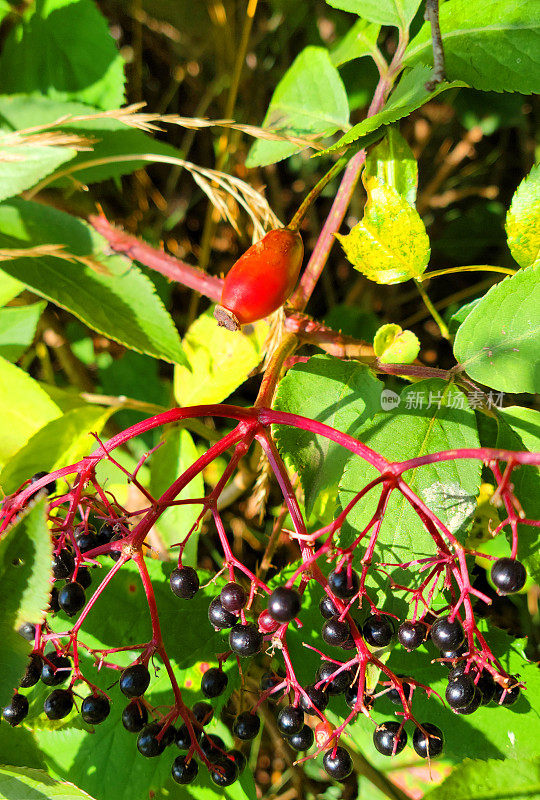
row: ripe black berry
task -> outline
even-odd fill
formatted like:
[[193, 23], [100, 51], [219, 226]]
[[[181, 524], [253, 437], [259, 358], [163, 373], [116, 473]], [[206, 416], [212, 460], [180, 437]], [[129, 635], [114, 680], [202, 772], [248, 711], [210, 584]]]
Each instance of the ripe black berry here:
[[201, 680], [201, 689], [204, 695], [208, 698], [213, 698], [222, 694], [227, 686], [228, 677], [221, 669], [214, 667], [207, 670], [204, 674]]
[[184, 566], [175, 568], [170, 575], [170, 586], [173, 593], [178, 597], [184, 599], [190, 599], [194, 597], [198, 590], [200, 585], [198, 575], [195, 569], [189, 566]]
[[225, 750], [226, 746], [222, 738], [215, 734], [206, 734], [201, 741], [201, 749], [208, 759], [214, 759], [222, 757]]
[[499, 594], [504, 595], [518, 592], [525, 584], [527, 578], [527, 574], [525, 568], [521, 562], [511, 558], [505, 557], [497, 560], [491, 570], [491, 579]]
[[472, 679], [467, 675], [462, 675], [457, 678], [448, 684], [445, 694], [446, 699], [450, 707], [454, 709], [462, 709], [467, 707], [473, 700], [475, 692], [475, 688]]
[[[57, 486], [56, 481], [53, 479], [52, 481], [44, 485], [39, 491], [45, 491], [48, 495], [55, 494]], [[30, 483], [33, 484], [50, 473], [45, 471], [41, 471], [34, 474], [30, 480]]]
[[75, 535], [75, 540], [78, 547], [81, 553], [86, 553], [95, 548], [98, 547], [100, 543], [97, 537], [92, 533], [86, 533], [82, 531]]
[[110, 543], [115, 533], [114, 527], [108, 523], [104, 523], [101, 528], [98, 535], [98, 541], [100, 546]]
[[509, 689], [507, 689], [503, 699], [504, 688], [497, 683], [495, 684], [494, 701], [499, 705], [508, 706], [514, 704], [520, 696], [520, 688], [516, 685]]
[[340, 667], [336, 664], [326, 661], [322, 661], [317, 674], [317, 683], [324, 682], [319, 687], [331, 695], [339, 694], [345, 691], [351, 684], [353, 680], [353, 676], [350, 670], [344, 670], [334, 677], [330, 678]]
[[433, 624], [430, 631], [430, 635], [433, 642], [438, 649], [442, 651], [448, 651], [457, 650], [464, 640], [464, 632], [462, 626], [456, 618], [452, 622], [448, 616], [438, 618]]
[[268, 611], [275, 620], [281, 623], [288, 622], [298, 615], [301, 605], [301, 601], [300, 596], [296, 590], [284, 586], [280, 586], [275, 589], [270, 596], [268, 602]]
[[403, 750], [407, 742], [407, 734], [403, 728], [399, 733], [400, 723], [394, 720], [390, 720], [377, 726], [373, 735], [373, 741], [376, 749], [383, 755], [390, 755], [399, 753]]
[[165, 749], [164, 735], [159, 739], [158, 737], [163, 727], [158, 723], [150, 723], [144, 727], [137, 737], [137, 750], [145, 757], [158, 757]]
[[92, 581], [92, 576], [89, 569], [86, 567], [81, 567], [77, 570], [76, 581], [86, 590], [91, 585]]
[[238, 779], [238, 768], [234, 760], [225, 757], [221, 757], [214, 762], [210, 768], [210, 777], [214, 784], [220, 787], [226, 787], [231, 785]]
[[58, 553], [53, 555], [52, 562], [52, 574], [55, 579], [64, 579], [70, 577], [74, 570], [75, 565], [74, 558], [71, 552], [67, 550], [63, 550]]
[[420, 728], [416, 728], [413, 735], [413, 745], [414, 749], [419, 756], [425, 758], [429, 757], [434, 758], [442, 753], [444, 742], [442, 731], [435, 725], [429, 722], [421, 723], [425, 733], [420, 730]]
[[271, 615], [267, 609], [266, 609], [261, 612], [258, 618], [258, 626], [260, 631], [264, 634], [272, 633], [278, 629], [280, 623], [275, 620]]
[[337, 780], [344, 780], [352, 771], [352, 760], [349, 753], [342, 747], [338, 746], [327, 751], [323, 757], [323, 765], [325, 770], [329, 776]]
[[[388, 691], [387, 696], [390, 701], [395, 704], [400, 705], [402, 701], [399, 693], [397, 688], [393, 687]], [[402, 682], [402, 686], [406, 699], [409, 699], [411, 686], [408, 682]], [[405, 676], [401, 674], [397, 674], [396, 677], [403, 679]]]
[[83, 699], [81, 706], [81, 715], [84, 721], [90, 724], [98, 724], [104, 721], [110, 713], [110, 704], [108, 698], [104, 695], [90, 695]]
[[242, 586], [234, 582], [228, 582], [221, 591], [220, 596], [221, 604], [225, 610], [232, 612], [238, 611], [244, 607], [247, 601], [247, 595]]
[[57, 720], [66, 717], [71, 711], [73, 707], [73, 698], [71, 692], [65, 689], [56, 689], [48, 695], [44, 702], [44, 711], [47, 717], [51, 720]]
[[83, 608], [86, 602], [86, 597], [84, 589], [78, 582], [69, 582], [59, 590], [58, 597], [58, 603], [61, 609], [69, 616], [74, 616]]
[[134, 698], [142, 696], [148, 687], [150, 682], [150, 673], [145, 665], [139, 663], [130, 666], [123, 670], [120, 677], [119, 685], [121, 690], [126, 697]]
[[54, 585], [51, 589], [51, 593], [50, 595], [48, 611], [54, 614], [60, 610], [58, 603], [58, 590]]
[[461, 658], [461, 656], [465, 655], [467, 651], [467, 648], [464, 644], [454, 650], [442, 650], [440, 654], [441, 658], [445, 659], [444, 666], [450, 669], [452, 669], [454, 665], [448, 662], [450, 660], [454, 661], [457, 659]]
[[41, 676], [42, 666], [42, 662], [41, 657], [37, 654], [32, 654], [29, 658], [29, 662], [24, 674], [19, 683], [20, 688], [29, 688], [35, 685], [39, 680]]
[[399, 627], [397, 637], [400, 644], [409, 651], [411, 651], [419, 647], [422, 643], [426, 635], [426, 626], [419, 622], [405, 621]]
[[55, 651], [52, 653], [46, 653], [45, 656], [48, 662], [44, 660], [41, 673], [41, 679], [43, 683], [49, 686], [56, 686], [62, 683], [70, 676], [71, 670], [71, 663], [68, 657], [58, 655]]
[[249, 623], [245, 625], [241, 624], [236, 625], [230, 632], [229, 637], [229, 645], [232, 651], [238, 655], [244, 657], [252, 656], [260, 651], [263, 643], [263, 636], [259, 631], [256, 625]]
[[240, 751], [236, 749], [231, 750], [227, 751], [227, 757], [233, 760], [237, 767], [239, 774], [243, 771], [247, 764], [247, 760], [245, 755]]
[[451, 669], [448, 675], [449, 682], [455, 680], [464, 674], [468, 674], [471, 677], [473, 677], [473, 673], [469, 670], [467, 670], [467, 660], [463, 660], [456, 663]]
[[319, 604], [319, 609], [321, 614], [325, 619], [329, 619], [334, 616], [339, 616], [339, 611], [336, 607], [332, 600], [326, 594], [321, 600]]
[[285, 736], [289, 736], [300, 731], [304, 724], [304, 714], [301, 708], [291, 706], [287, 706], [280, 711], [277, 720], [277, 727]]
[[296, 733], [291, 735], [288, 739], [289, 744], [297, 751], [306, 751], [314, 744], [314, 734], [312, 729], [305, 723], [302, 728]]
[[481, 705], [488, 705], [494, 697], [496, 685], [490, 673], [486, 671], [483, 671], [476, 685], [477, 689], [481, 692], [482, 696]]
[[36, 631], [36, 627], [33, 623], [26, 622], [21, 625], [18, 630], [18, 633], [26, 640], [33, 643], [35, 639]]
[[346, 599], [351, 597], [357, 593], [359, 588], [359, 581], [357, 573], [352, 569], [349, 577], [348, 569], [345, 567], [338, 572], [334, 571], [329, 574], [328, 579], [328, 583], [331, 590], [335, 596], [341, 599]]
[[196, 720], [203, 726], [207, 724], [211, 721], [213, 717], [214, 711], [211, 705], [203, 701], [199, 701], [194, 704], [192, 708], [192, 712]]
[[127, 731], [133, 733], [137, 733], [141, 731], [148, 721], [148, 714], [147, 709], [136, 701], [131, 701], [124, 709], [122, 713], [122, 724]]
[[23, 695], [16, 692], [12, 697], [10, 703], [3, 708], [2, 714], [5, 720], [13, 727], [19, 724], [27, 716], [29, 707], [28, 699]]
[[384, 647], [389, 644], [395, 632], [394, 625], [390, 618], [385, 616], [375, 614], [368, 617], [365, 622], [362, 628], [362, 634], [367, 643], [374, 647]]
[[[192, 738], [186, 724], [184, 723], [177, 729], [175, 737], [175, 743], [180, 750], [189, 750], [192, 744]], [[198, 726], [193, 725], [194, 738], [198, 741], [200, 741], [202, 734], [202, 730], [197, 727]]]
[[327, 692], [319, 688], [316, 688], [314, 684], [306, 686], [304, 690], [308, 697], [310, 702], [308, 700], [304, 695], [301, 696], [300, 703], [301, 708], [307, 713], [311, 714], [315, 713], [315, 708], [322, 712], [326, 709], [329, 699]]
[[224, 609], [218, 596], [211, 601], [208, 611], [208, 617], [211, 624], [217, 629], [221, 630], [231, 628], [238, 622], [238, 618], [232, 613]]
[[474, 713], [478, 709], [481, 704], [482, 698], [481, 692], [475, 688], [473, 699], [464, 707], [455, 709], [456, 713], [463, 715], [468, 715]]
[[338, 646], [342, 645], [350, 635], [350, 629], [348, 623], [344, 620], [341, 622], [337, 616], [326, 621], [323, 626], [322, 631], [322, 638], [328, 645]]
[[[358, 701], [358, 684], [356, 683], [346, 689], [345, 694], [345, 701], [349, 708], [354, 709]], [[364, 705], [367, 709], [371, 709], [374, 704], [374, 700], [372, 696], [366, 693], [364, 693], [363, 701]]]
[[197, 775], [198, 771], [198, 765], [194, 758], [192, 757], [189, 762], [186, 762], [186, 756], [180, 755], [173, 761], [171, 772], [173, 780], [177, 783], [183, 785], [191, 783]]
[[[273, 673], [268, 672], [261, 675], [260, 685], [261, 691], [265, 692], [276, 687], [283, 682], [283, 678]], [[272, 703], [276, 701], [276, 696], [269, 695], [267, 698], [268, 702]]]
[[256, 737], [260, 728], [260, 720], [258, 716], [248, 711], [244, 711], [237, 716], [233, 724], [233, 732], [236, 737], [242, 740], [250, 740]]
[[[108, 554], [110, 558], [114, 561], [118, 561], [121, 556], [121, 549], [111, 549]], [[110, 544], [121, 541], [124, 537], [123, 533], [117, 532], [111, 537]]]

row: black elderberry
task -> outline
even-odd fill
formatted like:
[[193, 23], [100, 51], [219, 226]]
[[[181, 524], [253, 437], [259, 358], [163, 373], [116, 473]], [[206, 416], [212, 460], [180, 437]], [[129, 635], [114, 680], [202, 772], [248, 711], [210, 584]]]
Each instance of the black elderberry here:
[[[118, 561], [121, 556], [121, 549], [111, 549], [108, 554], [110, 558], [114, 561]], [[112, 537], [109, 543], [112, 544], [119, 541], [123, 540], [124, 536], [121, 532], [116, 532]]]
[[69, 578], [73, 573], [75, 565], [74, 557], [70, 551], [65, 549], [53, 555], [52, 562], [52, 574], [56, 580]]
[[242, 586], [234, 582], [228, 582], [221, 591], [220, 596], [221, 604], [226, 611], [235, 612], [241, 610], [246, 604], [248, 598], [246, 593]]
[[200, 584], [198, 575], [195, 569], [189, 566], [177, 567], [172, 571], [170, 577], [170, 586], [173, 593], [178, 597], [182, 599], [192, 599], [199, 589]]
[[222, 738], [215, 734], [206, 734], [201, 741], [201, 751], [210, 759], [214, 759], [222, 757], [226, 748], [225, 743]]
[[22, 688], [29, 688], [35, 685], [40, 680], [43, 663], [40, 656], [37, 654], [31, 654], [25, 672], [18, 685]]
[[267, 609], [266, 609], [261, 612], [258, 618], [258, 626], [260, 631], [264, 634], [272, 633], [278, 629], [280, 624], [272, 617]]
[[173, 780], [178, 784], [183, 785], [191, 783], [197, 775], [198, 771], [198, 765], [194, 758], [190, 758], [189, 762], [186, 762], [186, 756], [180, 755], [173, 761], [171, 772]]
[[297, 751], [306, 751], [314, 744], [314, 731], [305, 723], [302, 728], [297, 732], [288, 737], [289, 744]]
[[69, 658], [58, 654], [55, 652], [50, 653], [46, 653], [41, 672], [41, 681], [48, 686], [56, 686], [62, 683], [70, 676], [71, 670], [71, 663]]
[[373, 735], [373, 741], [376, 749], [383, 755], [390, 755], [399, 753], [403, 750], [407, 742], [407, 735], [404, 729], [400, 729], [400, 723], [394, 720], [390, 720], [377, 726]]
[[323, 766], [328, 775], [333, 778], [340, 781], [344, 780], [352, 771], [352, 760], [350, 755], [346, 749], [338, 745], [337, 747], [327, 750], [323, 757]]
[[84, 588], [77, 582], [71, 582], [68, 583], [58, 591], [58, 603], [61, 609], [69, 616], [74, 616], [83, 608], [86, 602], [86, 597]]
[[[402, 701], [399, 692], [396, 687], [392, 687], [387, 693], [388, 698], [393, 704], [400, 705]], [[406, 682], [402, 681], [402, 686], [405, 697], [408, 700], [410, 696], [411, 684]], [[402, 679], [407, 676], [401, 674], [397, 674], [396, 677]]]
[[291, 706], [287, 706], [280, 711], [277, 720], [277, 726], [281, 733], [287, 736], [297, 733], [301, 730], [304, 724], [304, 714], [301, 708]]
[[519, 686], [515, 685], [508, 689], [507, 689], [503, 699], [504, 688], [500, 684], [496, 683], [495, 686], [493, 698], [496, 704], [506, 706], [513, 705], [518, 699], [520, 695], [520, 690]]
[[23, 695], [15, 692], [12, 697], [10, 703], [3, 708], [2, 715], [5, 720], [13, 727], [17, 726], [27, 716], [29, 707], [28, 699]]
[[216, 667], [214, 667], [207, 670], [203, 675], [201, 682], [201, 689], [203, 694], [208, 698], [215, 698], [222, 694], [226, 688], [228, 683], [228, 677], [222, 670]]
[[[261, 691], [264, 692], [273, 689], [283, 682], [283, 678], [275, 674], [267, 672], [261, 676], [260, 685]], [[267, 699], [268, 702], [273, 702], [277, 699], [275, 696], [269, 695]]]
[[124, 727], [128, 732], [137, 733], [141, 731], [148, 721], [148, 714], [147, 709], [136, 701], [131, 701], [124, 709], [122, 713], [122, 723]]
[[245, 755], [240, 751], [236, 749], [233, 749], [226, 752], [227, 758], [232, 759], [236, 765], [239, 773], [241, 773], [245, 768], [247, 764], [247, 760]]
[[448, 680], [451, 681], [455, 680], [464, 674], [468, 674], [472, 678], [472, 673], [467, 668], [467, 660], [462, 660], [453, 666], [450, 671], [448, 675]]
[[104, 695], [89, 695], [82, 701], [81, 708], [81, 716], [86, 723], [94, 725], [103, 722], [108, 716], [110, 712], [110, 704], [108, 698]]
[[176, 741], [177, 731], [175, 727], [171, 723], [164, 731], [162, 739], [165, 747], [172, 745]]
[[454, 650], [442, 650], [440, 654], [441, 658], [445, 660], [444, 664], [447, 668], [452, 669], [454, 665], [448, 662], [450, 661], [454, 661], [460, 658], [467, 653], [467, 648], [465, 645], [461, 645], [460, 647]]
[[[57, 486], [55, 478], [53, 480], [43, 486], [39, 491], [45, 491], [49, 495], [53, 495], [56, 491]], [[33, 484], [50, 473], [45, 471], [41, 471], [34, 474], [30, 480], [30, 483]]]
[[137, 737], [137, 750], [145, 757], [157, 757], [165, 750], [165, 746], [164, 736], [160, 736], [163, 727], [158, 723], [150, 723], [144, 727]]
[[143, 664], [138, 663], [130, 666], [123, 670], [120, 677], [119, 685], [121, 690], [126, 697], [134, 698], [142, 696], [148, 687], [150, 682], [150, 674], [148, 668]]
[[422, 723], [425, 734], [420, 728], [416, 728], [413, 735], [413, 745], [414, 749], [419, 756], [423, 758], [434, 758], [442, 753], [444, 744], [444, 740], [442, 732], [437, 726], [430, 722]]
[[200, 725], [204, 726], [210, 722], [213, 717], [214, 711], [211, 705], [203, 701], [199, 701], [194, 704], [192, 708], [192, 712], [195, 718]]
[[36, 627], [33, 623], [26, 622], [21, 625], [18, 630], [18, 633], [26, 640], [33, 643], [35, 640], [36, 631]]
[[209, 769], [210, 777], [214, 784], [220, 787], [226, 787], [232, 785], [238, 778], [238, 768], [235, 761], [226, 757], [222, 757], [215, 760]]
[[341, 599], [346, 599], [351, 597], [357, 593], [359, 589], [359, 581], [357, 573], [352, 569], [350, 574], [346, 566], [338, 572], [334, 571], [329, 574], [328, 579], [328, 583], [331, 590], [335, 596]]
[[426, 633], [426, 626], [419, 622], [414, 622], [407, 620], [399, 625], [397, 637], [400, 644], [409, 651], [411, 651], [419, 647], [425, 639]]
[[341, 621], [337, 616], [326, 621], [322, 628], [322, 638], [328, 645], [338, 646], [342, 645], [350, 635], [350, 629], [348, 624], [345, 620]]
[[342, 649], [347, 650], [351, 650], [355, 648], [356, 644], [353, 637], [351, 633], [350, 632], [346, 640], [340, 645]]
[[339, 616], [339, 611], [336, 607], [332, 600], [326, 594], [321, 600], [319, 604], [319, 609], [322, 616], [327, 620], [335, 616]]
[[484, 670], [480, 675], [480, 677], [476, 685], [477, 689], [480, 691], [482, 696], [481, 705], [488, 705], [494, 697], [496, 685], [490, 673]]
[[[354, 709], [358, 701], [358, 684], [354, 684], [348, 687], [345, 691], [345, 701], [349, 708]], [[372, 696], [365, 693], [363, 699], [364, 705], [367, 709], [371, 709], [374, 704], [374, 700]]]
[[453, 651], [458, 649], [464, 640], [464, 632], [460, 623], [456, 618], [451, 622], [449, 617], [445, 616], [437, 619], [433, 624], [430, 631], [430, 635], [433, 642], [438, 649], [442, 651]]
[[56, 720], [64, 718], [70, 713], [73, 707], [73, 698], [71, 692], [65, 689], [54, 689], [47, 697], [44, 702], [44, 711], [47, 717], [51, 720]]
[[238, 618], [232, 613], [224, 609], [218, 596], [213, 599], [209, 605], [208, 614], [209, 621], [214, 627], [214, 628], [222, 630], [230, 628], [237, 624]]
[[316, 688], [314, 684], [312, 684], [305, 687], [305, 691], [307, 698], [303, 695], [301, 696], [300, 703], [301, 708], [307, 713], [314, 714], [316, 709], [322, 712], [326, 709], [329, 699], [327, 692], [320, 688]]
[[[178, 729], [175, 736], [175, 743], [180, 750], [189, 750], [192, 744], [192, 737], [187, 726], [184, 722]], [[199, 742], [202, 736], [202, 730], [195, 725], [192, 725], [194, 737]]]
[[249, 623], [245, 625], [241, 624], [236, 625], [230, 632], [229, 637], [229, 646], [234, 653], [242, 657], [252, 656], [260, 651], [263, 643], [263, 636], [259, 631], [256, 625]]
[[79, 567], [75, 580], [82, 586], [84, 590], [88, 589], [92, 582], [92, 576], [89, 569], [86, 567]]
[[362, 634], [367, 643], [374, 647], [384, 647], [388, 645], [392, 639], [395, 631], [393, 622], [389, 617], [375, 614], [367, 618], [362, 628]]
[[268, 602], [268, 610], [271, 616], [277, 621], [281, 623], [285, 623], [290, 621], [297, 616], [301, 606], [301, 601], [300, 596], [296, 590], [284, 586], [280, 586], [275, 589], [270, 596]]
[[472, 702], [475, 694], [475, 687], [471, 678], [467, 675], [461, 675], [447, 685], [445, 696], [450, 707], [454, 709], [464, 709]]
[[326, 661], [322, 661], [317, 674], [317, 683], [324, 682], [317, 688], [321, 688], [331, 695], [339, 694], [345, 691], [351, 684], [353, 680], [353, 676], [350, 670], [344, 670], [334, 677], [331, 676], [340, 668], [340, 664], [336, 664]]
[[60, 609], [58, 602], [58, 592], [57, 588], [53, 586], [51, 590], [48, 609], [49, 613], [57, 613]]
[[92, 533], [86, 533], [82, 531], [75, 535], [75, 540], [78, 547], [81, 553], [86, 553], [95, 548], [99, 546], [99, 541], [97, 537]]
[[239, 714], [234, 721], [233, 726], [233, 732], [236, 737], [245, 741], [254, 739], [257, 735], [260, 729], [260, 720], [258, 716], [248, 711], [244, 711]]
[[104, 523], [101, 528], [98, 534], [98, 540], [99, 546], [109, 544], [112, 540], [116, 532], [115, 531], [113, 526], [108, 523]]
[[456, 713], [463, 715], [468, 715], [474, 713], [478, 709], [481, 704], [482, 698], [481, 692], [475, 688], [473, 698], [465, 707], [455, 709]]
[[525, 584], [527, 578], [527, 574], [525, 568], [521, 562], [517, 560], [507, 557], [497, 559], [491, 570], [491, 579], [499, 594], [504, 595], [517, 592], [522, 589]]

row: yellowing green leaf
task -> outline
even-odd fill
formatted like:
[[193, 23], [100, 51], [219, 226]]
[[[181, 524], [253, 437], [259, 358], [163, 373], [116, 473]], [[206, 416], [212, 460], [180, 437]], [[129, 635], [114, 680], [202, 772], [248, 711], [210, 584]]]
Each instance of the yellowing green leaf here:
[[396, 363], [407, 364], [412, 363], [418, 355], [420, 348], [420, 342], [413, 332], [409, 330], [404, 331], [398, 324], [387, 324], [380, 327], [375, 336], [374, 341], [374, 347], [375, 353], [383, 363]]
[[183, 344], [191, 369], [179, 365], [175, 366], [174, 389], [177, 402], [183, 406], [206, 403], [219, 403], [227, 397], [246, 380], [249, 374], [259, 363], [263, 346], [268, 334], [269, 328], [267, 323], [261, 321], [238, 332], [229, 332], [218, 326], [210, 309], [198, 318], [189, 328], [183, 340]]
[[514, 258], [524, 268], [537, 262], [540, 257], [540, 165], [536, 165], [518, 187], [513, 197], [506, 219], [506, 229], [509, 247]]
[[374, 176], [393, 187], [413, 206], [415, 202], [418, 179], [418, 169], [416, 160], [413, 153], [406, 140], [402, 137], [397, 128], [389, 127], [387, 133], [380, 143], [371, 148], [366, 159], [364, 174]]
[[370, 175], [364, 175], [363, 180], [368, 195], [363, 218], [348, 234], [343, 236], [336, 234], [344, 249], [346, 256], [356, 269], [370, 279], [381, 284], [392, 284], [404, 282], [422, 275], [428, 264], [430, 252], [429, 241], [424, 225], [418, 213], [393, 187]]

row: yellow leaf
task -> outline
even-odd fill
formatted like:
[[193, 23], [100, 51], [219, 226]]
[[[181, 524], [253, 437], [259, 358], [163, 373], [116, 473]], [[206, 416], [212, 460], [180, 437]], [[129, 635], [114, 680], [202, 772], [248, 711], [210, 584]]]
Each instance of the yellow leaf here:
[[408, 364], [413, 362], [418, 355], [420, 348], [420, 342], [413, 332], [409, 330], [404, 331], [398, 324], [385, 324], [379, 328], [374, 338], [374, 351], [382, 363], [393, 363]]
[[430, 252], [429, 241], [424, 225], [417, 211], [392, 187], [382, 182], [379, 178], [364, 174], [363, 181], [368, 195], [363, 218], [348, 234], [343, 236], [336, 234], [344, 249], [346, 256], [355, 268], [371, 280], [381, 284], [392, 284], [404, 282], [422, 275], [428, 265]]

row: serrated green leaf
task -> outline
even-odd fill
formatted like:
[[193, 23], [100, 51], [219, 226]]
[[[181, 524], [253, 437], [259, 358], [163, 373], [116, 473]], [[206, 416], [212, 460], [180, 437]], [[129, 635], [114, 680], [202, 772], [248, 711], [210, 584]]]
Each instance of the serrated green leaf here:
[[58, 100], [75, 100], [106, 109], [118, 108], [124, 101], [124, 82], [123, 61], [108, 30], [106, 21], [91, 0], [38, 0], [25, 14], [22, 23], [13, 29], [6, 40], [0, 60], [0, 91], [4, 93], [35, 92]]
[[26, 767], [0, 767], [0, 800], [93, 800], [90, 796], [71, 783], [57, 781], [50, 777], [45, 771]]
[[377, 332], [374, 339], [374, 351], [382, 363], [396, 363], [407, 364], [412, 363], [418, 355], [420, 348], [420, 343], [415, 334], [408, 330], [404, 331], [399, 325], [393, 324], [384, 324]]
[[[311, 46], [304, 49], [295, 60], [276, 88], [263, 123], [263, 127], [286, 135], [306, 137], [315, 135], [329, 136], [339, 130], [347, 127], [349, 118], [349, 109], [346, 91], [338, 72], [325, 48]], [[245, 164], [250, 167], [267, 165], [288, 157], [301, 149], [298, 145], [286, 142], [259, 140], [252, 146]]]
[[366, 147], [371, 141], [371, 137], [384, 126], [389, 125], [408, 115], [429, 101], [443, 92], [453, 88], [458, 88], [466, 85], [463, 81], [443, 82], [438, 84], [434, 90], [430, 92], [424, 86], [432, 78], [432, 68], [422, 65], [417, 65], [412, 69], [405, 72], [398, 85], [381, 111], [357, 124], [334, 144], [316, 155], [322, 155], [342, 149], [351, 144], [356, 142], [357, 146]]
[[380, 25], [371, 24], [362, 19], [358, 19], [343, 38], [331, 52], [330, 55], [332, 62], [336, 67], [355, 59], [370, 55], [376, 58], [381, 57], [377, 47], [377, 41], [380, 30]]
[[47, 606], [50, 594], [50, 578], [52, 551], [51, 539], [45, 520], [45, 501], [41, 500], [15, 527], [7, 532], [0, 542], [0, 584], [2, 588], [0, 596], [0, 639], [2, 646], [0, 693], [0, 706], [5, 705], [23, 674], [30, 649], [29, 644], [16, 632], [23, 622], [37, 623], [42, 621], [44, 610]]
[[[383, 384], [363, 365], [321, 355], [310, 358], [307, 363], [297, 365], [290, 370], [280, 383], [274, 405], [277, 410], [304, 415], [329, 425], [345, 433], [356, 435], [362, 425], [380, 409], [380, 396]], [[337, 485], [349, 454], [343, 448], [329, 440], [289, 426], [276, 426], [275, 435], [279, 449], [299, 474], [304, 489], [306, 510], [310, 514], [318, 497], [324, 490]]]
[[40, 180], [53, 172], [61, 165], [72, 159], [77, 151], [73, 148], [56, 146], [41, 146], [29, 143], [25, 145], [23, 136], [19, 143], [15, 144], [9, 141], [10, 137], [0, 130], [0, 200], [16, 195], [33, 186]]
[[327, 0], [328, 4], [335, 8], [354, 13], [372, 22], [384, 25], [392, 25], [403, 30], [407, 30], [419, 7], [421, 0]]
[[38, 321], [46, 305], [45, 301], [30, 305], [5, 308], [0, 308], [0, 356], [11, 361], [16, 361], [28, 348], [33, 341]]
[[393, 187], [383, 183], [377, 178], [366, 175], [363, 180], [368, 196], [364, 211], [364, 218], [346, 235], [335, 234], [345, 250], [346, 256], [356, 269], [370, 279], [381, 284], [389, 284], [400, 283], [420, 276], [428, 266], [430, 252], [429, 241], [424, 225], [418, 213]]
[[384, 183], [393, 187], [398, 193], [404, 197], [411, 206], [415, 205], [418, 180], [418, 166], [412, 150], [396, 128], [390, 127], [384, 139], [378, 144], [370, 149], [365, 161], [364, 174], [376, 177]]
[[[517, 3], [513, 0], [492, 0], [488, 3], [471, 5], [470, 0], [449, 0], [440, 6], [440, 24], [445, 60], [445, 69], [448, 79], [464, 81], [476, 89], [499, 91], [517, 91], [526, 94], [538, 92], [540, 85], [539, 73], [540, 33], [540, 7], [539, 0]], [[426, 23], [407, 48], [404, 59], [409, 65], [419, 62], [431, 64], [433, 60], [430, 24]]]
[[183, 348], [190, 367], [176, 366], [174, 380], [175, 397], [179, 405], [185, 406], [203, 403], [220, 403], [245, 381], [250, 373], [260, 362], [263, 347], [269, 332], [268, 323], [262, 321], [236, 332], [229, 332], [218, 326], [211, 309], [204, 313], [190, 326], [183, 339]]
[[451, 334], [454, 335], [459, 327], [470, 313], [476, 306], [480, 302], [481, 298], [476, 298], [476, 299], [464, 305], [455, 312], [452, 315], [450, 319], [449, 328]]
[[175, 363], [185, 363], [185, 359], [173, 321], [164, 308], [150, 280], [131, 262], [123, 256], [109, 255], [107, 242], [88, 225], [73, 216], [38, 203], [14, 199], [0, 204], [0, 244], [4, 247], [27, 247], [47, 243], [63, 245], [66, 251], [82, 259], [82, 261], [68, 261], [49, 256], [45, 257], [20, 258], [2, 263], [2, 270], [25, 283], [28, 288], [71, 312], [92, 328], [132, 349]]
[[[175, 429], [165, 433], [160, 447], [152, 456], [150, 466], [150, 490], [153, 496], [157, 498], [198, 458], [198, 453], [190, 433], [186, 430]], [[201, 505], [187, 505], [168, 508], [161, 516], [155, 526], [168, 547], [180, 543], [191, 529], [201, 510]], [[202, 498], [205, 494], [203, 476], [199, 473], [179, 495], [176, 499], [185, 499]], [[183, 564], [196, 567], [197, 563], [197, 546], [199, 534], [196, 530], [192, 535], [183, 553]]]
[[0, 428], [0, 465], [4, 463], [21, 448], [36, 431], [48, 422], [60, 416], [61, 411], [42, 389], [39, 384], [22, 370], [0, 357], [0, 414], [2, 421]]
[[527, 267], [538, 262], [540, 255], [540, 165], [536, 165], [516, 189], [506, 219], [506, 229], [509, 247], [514, 258], [523, 267]]
[[425, 795], [425, 800], [485, 800], [529, 800], [540, 795], [540, 760], [521, 760], [493, 760], [483, 761], [466, 759], [442, 784]]
[[505, 279], [489, 290], [462, 323], [457, 332], [454, 344], [454, 355], [471, 378], [500, 391], [517, 392], [540, 392], [540, 352], [538, 346], [538, 339], [540, 332], [540, 265], [529, 268]]

